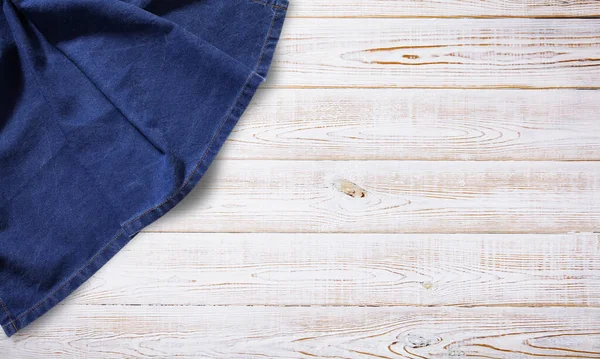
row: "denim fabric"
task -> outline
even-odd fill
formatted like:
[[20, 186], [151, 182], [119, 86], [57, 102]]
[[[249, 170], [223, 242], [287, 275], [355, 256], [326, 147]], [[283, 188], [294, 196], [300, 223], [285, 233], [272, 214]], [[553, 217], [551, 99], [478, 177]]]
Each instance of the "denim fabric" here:
[[11, 336], [56, 305], [92, 275], [143, 228], [165, 214], [186, 196], [203, 175], [267, 74], [285, 17], [288, 0], [0, 0], [0, 254], [0, 324], [7, 335]]

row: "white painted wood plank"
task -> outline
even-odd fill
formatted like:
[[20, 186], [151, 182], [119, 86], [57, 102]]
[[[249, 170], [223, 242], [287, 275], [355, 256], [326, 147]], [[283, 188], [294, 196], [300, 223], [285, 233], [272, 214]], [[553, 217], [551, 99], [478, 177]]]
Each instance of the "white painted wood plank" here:
[[514, 88], [600, 88], [600, 21], [593, 19], [572, 19], [567, 21], [550, 19], [305, 19], [289, 18], [286, 23], [270, 75], [266, 87], [324, 87], [487, 88], [509, 87]]
[[571, 0], [567, 1], [557, 0], [437, 0], [367, 0], [292, 0], [290, 6], [290, 16], [295, 17], [488, 17], [492, 16], [511, 17], [558, 17], [581, 16], [600, 16], [600, 3], [595, 0]]
[[221, 159], [361, 160], [600, 160], [600, 91], [562, 90], [481, 90], [377, 89], [266, 89], [259, 92], [233, 132], [220, 155]]
[[357, 307], [269, 307], [101, 306], [66, 305], [57, 308], [22, 332], [10, 339], [0, 338], [0, 350], [4, 357], [24, 359], [45, 357], [60, 358], [84, 357], [92, 359], [131, 358], [254, 358], [463, 358], [467, 357], [484, 358], [600, 358], [600, 309], [566, 308], [479, 308], [461, 309], [457, 308]]
[[203, 234], [141, 233], [107, 265], [70, 298], [69, 304], [204, 305], [307, 305], [362, 306], [600, 306], [600, 235], [592, 234], [548, 235], [466, 235], [304, 234]]
[[173, 232], [328, 232], [433, 233], [564, 233], [571, 231], [593, 232], [600, 228], [600, 162], [490, 162], [346, 161], [261, 161], [227, 160], [216, 162], [198, 188], [183, 202], [165, 217], [148, 227], [146, 231]]

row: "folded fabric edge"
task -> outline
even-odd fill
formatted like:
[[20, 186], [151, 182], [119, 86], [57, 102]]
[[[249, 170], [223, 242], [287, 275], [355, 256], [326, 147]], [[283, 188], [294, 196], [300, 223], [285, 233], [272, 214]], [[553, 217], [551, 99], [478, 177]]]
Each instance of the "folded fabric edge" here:
[[92, 256], [89, 261], [44, 299], [17, 316], [12, 315], [0, 300], [0, 311], [1, 325], [6, 336], [10, 337], [43, 315], [67, 297], [85, 282], [112, 258], [144, 228], [164, 215], [173, 208], [187, 196], [202, 178], [215, 158], [254, 96], [261, 83], [265, 81], [283, 25], [287, 9], [287, 0], [264, 1], [260, 0], [256, 2], [285, 4], [286, 6], [274, 6], [274, 16], [271, 29], [266, 39], [262, 54], [255, 71], [250, 75], [231, 108], [197, 165], [181, 187], [159, 205], [128, 221], [122, 227], [106, 245]]

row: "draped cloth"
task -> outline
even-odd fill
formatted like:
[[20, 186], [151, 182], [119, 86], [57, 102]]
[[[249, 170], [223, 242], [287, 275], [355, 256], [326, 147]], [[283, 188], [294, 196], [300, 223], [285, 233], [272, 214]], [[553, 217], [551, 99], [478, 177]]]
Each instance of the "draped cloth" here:
[[77, 288], [111, 258], [142, 229], [169, 211], [187, 195], [204, 174], [267, 74], [287, 10], [286, 0], [0, 0], [0, 324], [7, 336], [12, 335], [48, 311]]

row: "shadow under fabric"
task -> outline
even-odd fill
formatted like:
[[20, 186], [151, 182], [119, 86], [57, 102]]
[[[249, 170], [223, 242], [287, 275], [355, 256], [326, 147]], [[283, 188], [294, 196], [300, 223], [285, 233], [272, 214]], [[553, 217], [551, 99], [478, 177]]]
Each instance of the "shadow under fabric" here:
[[12, 335], [45, 313], [81, 285], [143, 228], [165, 214], [187, 195], [204, 174], [267, 74], [283, 23], [287, 7], [287, 0], [0, 0], [0, 240], [0, 324], [7, 336]]

